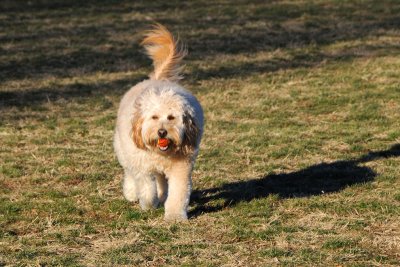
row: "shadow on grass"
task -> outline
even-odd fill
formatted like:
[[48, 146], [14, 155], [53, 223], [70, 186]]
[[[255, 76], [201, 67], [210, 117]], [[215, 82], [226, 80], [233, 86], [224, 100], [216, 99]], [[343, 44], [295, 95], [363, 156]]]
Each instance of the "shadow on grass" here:
[[352, 48], [352, 51], [347, 48], [334, 54], [323, 53], [318, 51], [302, 54], [298, 53], [291, 58], [283, 58], [275, 57], [269, 60], [248, 62], [237, 65], [222, 66], [215, 68], [210, 68], [206, 70], [198, 69], [194, 71], [192, 81], [203, 80], [214, 78], [218, 78], [247, 77], [255, 74], [272, 73], [281, 70], [287, 70], [301, 68], [311, 68], [325, 62], [349, 62], [358, 58], [367, 57], [370, 55], [383, 55], [387, 56], [392, 55], [398, 55], [400, 52], [400, 45], [384, 45], [370, 46], [360, 45]]
[[[349, 186], [373, 181], [377, 174], [371, 168], [363, 166], [359, 166], [359, 164], [373, 161], [381, 158], [400, 157], [400, 144], [395, 144], [388, 150], [372, 152], [353, 160], [344, 160], [331, 163], [321, 163], [295, 172], [279, 174], [271, 174], [259, 179], [229, 183], [216, 188], [193, 191], [191, 202], [196, 206], [190, 213], [191, 216], [197, 216], [198, 214], [218, 211], [244, 201], [248, 202], [254, 199], [264, 198], [271, 194], [275, 194], [282, 198], [295, 198], [313, 196], [340, 191]], [[207, 203], [216, 200], [223, 200], [223, 204], [218, 205], [208, 206]]]
[[[304, 3], [303, 1], [290, 3], [270, 1], [236, 1], [235, 5], [222, 1], [179, 2], [154, 1], [143, 3], [139, 1], [89, 1], [81, 6], [71, 1], [44, 1], [27, 4], [10, 1], [2, 3], [5, 19], [0, 22], [0, 28], [7, 29], [0, 39], [0, 51], [11, 56], [5, 57], [0, 63], [0, 77], [2, 81], [34, 78], [49, 74], [55, 77], [66, 77], [100, 71], [126, 71], [150, 65], [138, 45], [140, 34], [154, 20], [164, 23], [175, 33], [180, 32], [191, 51], [188, 60], [207, 60], [219, 54], [252, 54], [262, 51], [273, 51], [277, 49], [289, 49], [331, 44], [341, 41], [361, 40], [367, 36], [379, 36], [398, 29], [400, 4], [395, 1], [385, 1], [345, 2], [341, 4], [334, 1]], [[351, 54], [330, 58], [322, 54], [309, 55], [302, 56], [285, 63], [285, 59], [274, 58], [268, 61], [228, 66], [218, 66], [212, 69], [195, 69], [191, 81], [216, 77], [225, 78], [238, 75], [242, 76], [304, 66], [312, 66], [325, 60], [333, 60], [358, 56]], [[34, 30], [22, 26], [31, 24], [35, 25]], [[391, 51], [398, 52], [398, 47], [387, 47]], [[368, 51], [369, 47], [355, 48]], [[145, 20], [141, 14], [149, 16]]]
[[147, 78], [147, 76], [142, 75], [138, 75], [130, 79], [128, 78], [107, 82], [86, 84], [77, 82], [69, 85], [56, 86], [51, 86], [38, 90], [12, 92], [12, 91], [0, 92], [0, 110], [3, 108], [14, 107], [18, 107], [22, 108], [28, 106], [33, 107], [48, 102], [55, 102], [61, 100], [66, 100], [70, 98], [79, 99], [84, 99], [92, 97], [93, 95], [106, 94], [122, 94], [129, 89], [129, 87]]

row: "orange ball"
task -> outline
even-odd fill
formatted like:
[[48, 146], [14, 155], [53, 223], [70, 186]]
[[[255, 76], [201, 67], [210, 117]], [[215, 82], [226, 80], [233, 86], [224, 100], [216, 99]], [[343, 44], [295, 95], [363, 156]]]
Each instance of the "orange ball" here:
[[165, 138], [162, 138], [158, 139], [158, 146], [163, 147], [165, 147], [169, 145], [169, 139]]

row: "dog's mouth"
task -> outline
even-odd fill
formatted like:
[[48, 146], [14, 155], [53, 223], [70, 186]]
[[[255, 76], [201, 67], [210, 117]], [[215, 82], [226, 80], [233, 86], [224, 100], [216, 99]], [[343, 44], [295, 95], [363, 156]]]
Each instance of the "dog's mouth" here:
[[157, 144], [158, 148], [162, 151], [167, 151], [169, 147], [170, 141], [169, 139], [165, 138], [159, 138], [157, 142]]

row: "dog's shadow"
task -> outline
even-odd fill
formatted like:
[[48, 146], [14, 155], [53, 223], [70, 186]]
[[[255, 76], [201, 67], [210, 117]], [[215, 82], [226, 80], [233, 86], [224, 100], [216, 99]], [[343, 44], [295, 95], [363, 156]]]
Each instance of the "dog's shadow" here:
[[[371, 152], [356, 159], [336, 161], [331, 163], [321, 163], [295, 172], [280, 174], [270, 174], [262, 178], [223, 184], [222, 186], [215, 188], [194, 191], [191, 200], [194, 209], [190, 211], [189, 216], [194, 217], [202, 213], [215, 212], [244, 201], [248, 202], [254, 199], [264, 198], [271, 194], [275, 194], [282, 198], [295, 198], [319, 195], [339, 191], [349, 186], [373, 181], [377, 175], [371, 168], [363, 166], [359, 166], [359, 164], [368, 162], [383, 158], [396, 157], [400, 156], [400, 144], [395, 144], [390, 149], [382, 151]], [[211, 201], [222, 200], [216, 202], [222, 204], [209, 204]]]

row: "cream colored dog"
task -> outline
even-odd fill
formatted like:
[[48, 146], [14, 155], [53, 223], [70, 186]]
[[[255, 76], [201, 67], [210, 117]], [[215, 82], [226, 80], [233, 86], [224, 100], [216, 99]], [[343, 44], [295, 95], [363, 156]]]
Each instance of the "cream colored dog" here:
[[182, 48], [166, 28], [157, 24], [153, 29], [147, 33], [142, 43], [148, 55], [153, 60], [154, 70], [149, 79], [142, 82], [131, 88], [122, 98], [119, 109], [114, 138], [114, 148], [119, 161], [124, 170], [123, 189], [123, 194], [128, 201], [139, 201], [140, 205], [143, 210], [157, 207], [159, 203], [165, 203], [165, 220], [186, 220], [191, 190], [191, 175], [198, 152], [203, 130], [203, 112], [200, 104], [194, 96], [176, 83], [181, 79], [180, 73], [182, 69], [180, 65], [181, 61], [186, 54], [186, 50]]

